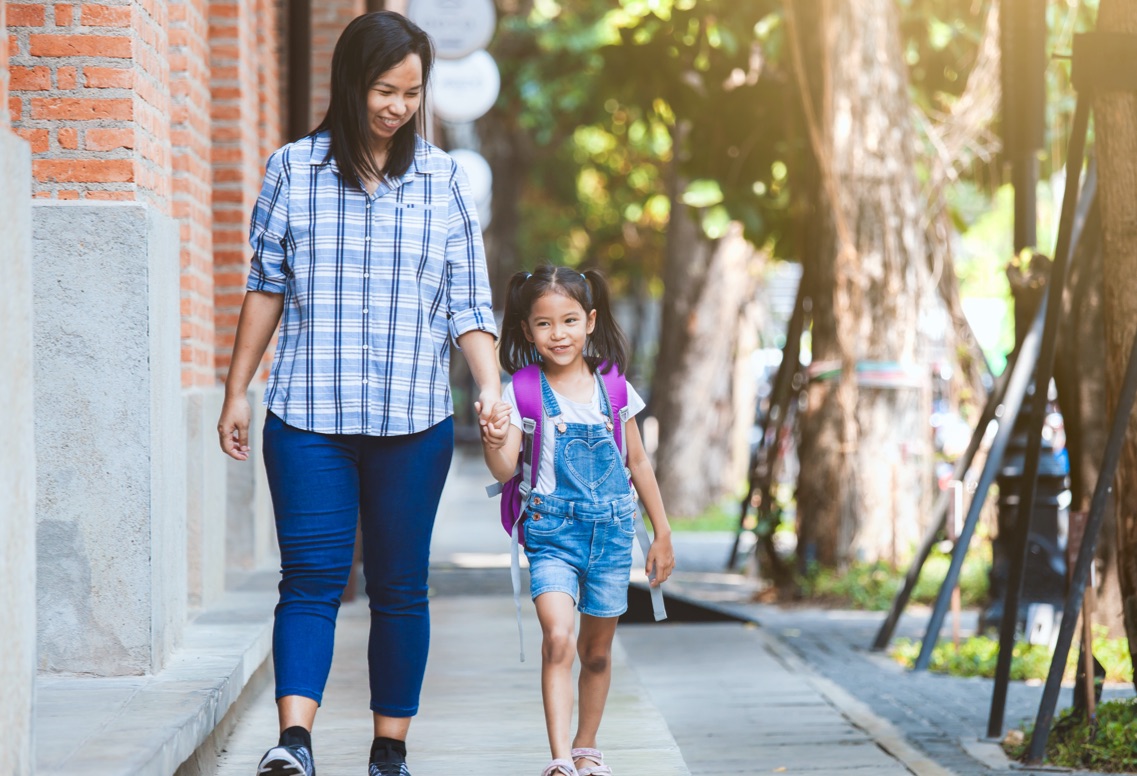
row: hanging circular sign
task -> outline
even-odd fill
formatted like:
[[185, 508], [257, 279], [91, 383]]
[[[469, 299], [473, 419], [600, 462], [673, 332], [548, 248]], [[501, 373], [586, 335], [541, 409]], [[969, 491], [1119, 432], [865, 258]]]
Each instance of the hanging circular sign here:
[[474, 121], [486, 113], [494, 104], [500, 91], [500, 73], [493, 57], [484, 50], [480, 50], [460, 60], [441, 60], [436, 63], [430, 90], [436, 115], [446, 121], [457, 123]]
[[469, 182], [482, 230], [487, 229], [490, 219], [490, 205], [492, 198], [492, 170], [486, 159], [480, 154], [474, 151], [466, 149], [455, 149], [447, 152], [462, 168], [466, 175]]
[[496, 14], [493, 0], [411, 0], [407, 17], [429, 34], [434, 41], [436, 53], [439, 59], [460, 59], [488, 45], [493, 36], [496, 24]]

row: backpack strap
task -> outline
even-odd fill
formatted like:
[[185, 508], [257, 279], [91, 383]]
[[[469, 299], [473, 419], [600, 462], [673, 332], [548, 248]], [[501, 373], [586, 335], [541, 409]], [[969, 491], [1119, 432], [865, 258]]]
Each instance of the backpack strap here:
[[521, 479], [519, 486], [522, 503], [511, 530], [511, 578], [519, 636], [521, 662], [525, 661], [520, 592], [521, 588], [520, 561], [520, 550], [522, 523], [538, 478], [541, 447], [543, 405], [541, 399], [540, 380], [541, 376], [539, 364], [530, 364], [513, 375], [514, 396], [523, 426], [523, 436], [521, 456]]

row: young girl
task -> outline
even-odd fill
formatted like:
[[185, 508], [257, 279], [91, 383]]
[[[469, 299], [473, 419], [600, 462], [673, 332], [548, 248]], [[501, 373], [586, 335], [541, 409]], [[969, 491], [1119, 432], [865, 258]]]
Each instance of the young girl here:
[[[612, 644], [619, 615], [626, 611], [637, 505], [611, 432], [612, 410], [598, 370], [601, 364], [624, 372], [627, 361], [627, 342], [611, 314], [607, 284], [601, 274], [546, 266], [513, 275], [508, 290], [500, 348], [501, 365], [511, 374], [532, 363], [541, 364], [543, 423], [537, 482], [524, 523], [532, 596], [542, 628], [542, 693], [552, 760], [541, 776], [611, 776], [595, 741], [610, 685]], [[624, 430], [631, 481], [643, 502], [655, 534], [645, 565], [654, 586], [668, 579], [674, 565], [669, 526], [656, 480], [632, 416], [644, 408], [643, 399], [628, 385], [628, 418]], [[496, 479], [504, 483], [514, 475], [522, 442], [522, 422], [510, 384], [482, 434], [486, 462]], [[578, 728], [570, 744], [574, 639], [580, 659]], [[581, 611], [579, 634], [575, 633], [574, 605]]]

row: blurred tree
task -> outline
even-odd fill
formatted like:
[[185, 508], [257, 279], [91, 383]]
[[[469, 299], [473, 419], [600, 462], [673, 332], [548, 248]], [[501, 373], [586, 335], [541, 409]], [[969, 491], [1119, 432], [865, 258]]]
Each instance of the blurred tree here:
[[[1137, 333], [1137, 92], [1101, 90], [1095, 94], [1093, 106], [1100, 163], [1100, 201], [1103, 243], [1103, 302], [1108, 406], [1115, 406], [1133, 338]], [[1131, 416], [1118, 474], [1114, 503], [1116, 508], [1118, 565], [1125, 625], [1132, 657], [1137, 646], [1137, 416]], [[1137, 5], [1129, 0], [1101, 0], [1097, 29], [1101, 32], [1137, 34]]]
[[897, 8], [892, 0], [786, 1], [786, 11], [798, 43], [795, 58], [810, 116], [810, 135], [819, 173], [816, 218], [819, 244], [805, 270], [813, 286], [813, 377], [802, 422], [801, 467], [798, 488], [800, 558], [839, 568], [854, 559], [895, 561], [917, 542], [930, 475], [931, 456], [925, 388], [928, 339], [921, 313], [932, 301], [933, 287], [927, 265], [928, 246], [915, 163], [916, 141]]

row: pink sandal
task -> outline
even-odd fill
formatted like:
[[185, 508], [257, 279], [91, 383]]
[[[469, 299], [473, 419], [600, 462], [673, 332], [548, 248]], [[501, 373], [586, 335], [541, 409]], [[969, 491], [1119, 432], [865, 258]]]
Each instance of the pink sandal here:
[[604, 763], [603, 755], [601, 751], [593, 748], [575, 748], [571, 750], [571, 756], [574, 761], [582, 758], [591, 760], [597, 765], [584, 767], [578, 771], [578, 776], [613, 776], [611, 768]]
[[557, 776], [559, 773], [562, 776], [579, 776], [572, 760], [555, 759], [546, 767], [541, 776]]

